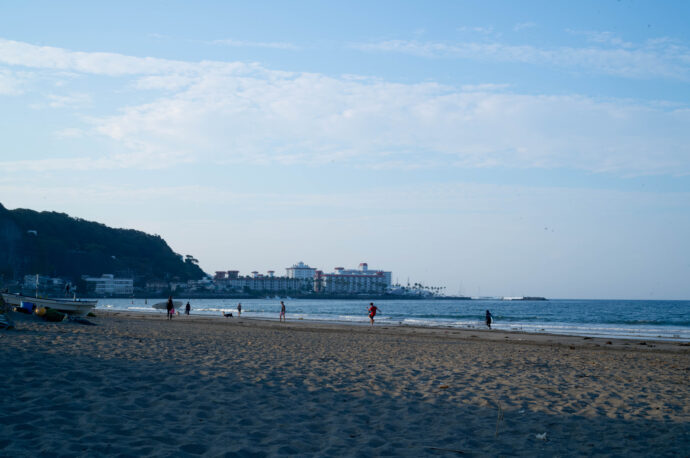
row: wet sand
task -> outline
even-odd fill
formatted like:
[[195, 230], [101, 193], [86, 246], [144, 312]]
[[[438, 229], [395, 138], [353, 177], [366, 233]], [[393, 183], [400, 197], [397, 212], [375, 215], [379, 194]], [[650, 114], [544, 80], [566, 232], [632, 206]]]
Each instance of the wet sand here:
[[4, 389], [0, 417], [0, 456], [270, 456], [281, 455], [304, 456], [599, 456], [688, 456], [690, 449], [690, 348], [687, 344], [542, 335], [489, 331], [322, 324], [295, 321], [284, 323], [236, 318], [181, 316], [169, 321], [162, 315], [97, 311], [93, 327], [72, 323], [52, 323], [14, 313], [17, 330], [0, 331], [0, 380]]

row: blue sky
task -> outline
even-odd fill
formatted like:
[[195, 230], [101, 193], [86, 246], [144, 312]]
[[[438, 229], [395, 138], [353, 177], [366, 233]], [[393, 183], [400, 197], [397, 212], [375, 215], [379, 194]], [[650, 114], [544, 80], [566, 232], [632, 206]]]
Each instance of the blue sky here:
[[689, 3], [622, 1], [588, 2], [291, 2], [116, 2], [5, 2], [0, 5], [0, 200], [5, 207], [60, 211], [82, 218], [162, 235], [176, 252], [195, 255], [205, 270], [278, 271], [300, 260], [328, 271], [335, 266], [355, 267], [360, 262], [392, 271], [394, 279], [446, 287], [449, 293], [590, 298], [690, 298], [690, 58]]

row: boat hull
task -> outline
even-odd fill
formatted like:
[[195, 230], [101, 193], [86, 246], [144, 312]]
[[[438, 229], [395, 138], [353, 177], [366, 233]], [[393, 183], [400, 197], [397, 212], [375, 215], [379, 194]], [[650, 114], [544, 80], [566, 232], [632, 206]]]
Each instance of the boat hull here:
[[71, 300], [61, 299], [39, 298], [10, 293], [2, 293], [3, 300], [8, 304], [16, 306], [20, 306], [22, 302], [29, 302], [34, 304], [38, 307], [44, 307], [53, 309], [62, 312], [77, 315], [82, 315], [87, 313], [95, 307], [98, 301], [96, 300]]

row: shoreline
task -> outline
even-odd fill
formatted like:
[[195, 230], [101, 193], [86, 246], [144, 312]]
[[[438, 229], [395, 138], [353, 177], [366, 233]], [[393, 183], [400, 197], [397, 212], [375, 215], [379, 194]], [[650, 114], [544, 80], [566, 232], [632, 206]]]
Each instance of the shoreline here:
[[164, 315], [121, 311], [98, 311], [94, 327], [70, 322], [52, 323], [14, 312], [16, 330], [0, 331], [0, 362], [6, 387], [12, 387], [0, 416], [0, 456], [68, 455], [73, 456], [326, 456], [541, 456], [580, 455], [683, 456], [690, 447], [690, 347], [669, 343], [640, 344], [624, 339], [601, 339], [481, 330], [463, 330], [392, 326], [356, 326], [296, 321], [284, 323], [266, 320], [204, 316], [180, 316], [168, 321]]
[[[515, 329], [511, 330], [494, 328], [490, 330], [481, 325], [474, 327], [449, 326], [433, 324], [426, 325], [420, 324], [409, 324], [393, 319], [378, 318], [375, 327], [404, 327], [424, 329], [436, 329], [444, 331], [500, 332], [510, 334], [520, 334], [540, 336], [567, 337], [607, 340], [626, 340], [630, 342], [637, 343], [644, 341], [673, 343], [683, 344], [690, 343], [690, 339], [677, 338], [662, 336], [622, 336], [599, 334], [574, 334], [547, 332], [533, 332]], [[341, 326], [369, 326], [368, 321], [364, 319], [360, 321], [340, 320], [326, 320], [297, 318], [288, 320], [292, 322], [298, 322], [318, 324], [331, 324]], [[108, 308], [96, 308], [95, 313], [127, 313], [147, 315], [158, 315], [164, 312], [155, 309], [147, 310], [139, 310]], [[241, 319], [271, 322], [278, 319], [263, 317], [245, 317]], [[222, 318], [210, 313], [199, 314], [192, 313], [193, 317], [216, 318]], [[234, 317], [226, 319], [239, 319], [234, 315], [235, 309], [231, 308]]]
[[[215, 322], [233, 325], [252, 324], [260, 328], [308, 331], [312, 328], [323, 331], [347, 333], [352, 332], [375, 332], [386, 335], [424, 336], [455, 340], [514, 341], [526, 344], [545, 345], [585, 345], [591, 347], [600, 347], [604, 345], [611, 348], [638, 346], [642, 349], [653, 349], [671, 351], [686, 351], [690, 354], [690, 343], [685, 341], [661, 340], [648, 338], [640, 339], [621, 337], [595, 337], [574, 335], [491, 329], [475, 329], [435, 326], [428, 326], [388, 323], [377, 323], [372, 327], [369, 323], [329, 321], [322, 321], [299, 319], [288, 320], [282, 323], [277, 319], [246, 317], [225, 317], [210, 315], [181, 315], [172, 319], [188, 322]], [[157, 320], [165, 317], [164, 313], [114, 310], [98, 310], [99, 314], [104, 312], [108, 315]], [[651, 344], [645, 343], [650, 340]]]

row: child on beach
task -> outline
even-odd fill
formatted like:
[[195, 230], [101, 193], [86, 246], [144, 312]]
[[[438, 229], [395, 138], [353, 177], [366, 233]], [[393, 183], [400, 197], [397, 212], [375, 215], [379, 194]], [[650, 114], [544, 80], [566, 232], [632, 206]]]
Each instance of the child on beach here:
[[372, 301], [368, 310], [369, 312], [369, 316], [371, 323], [372, 327], [374, 324], [374, 318], [376, 314], [379, 309], [375, 306], [373, 302]]
[[286, 309], [285, 305], [283, 301], [281, 301], [281, 309], [279, 319], [279, 321], [286, 321], [285, 315]]
[[238, 303], [237, 307], [238, 317], [241, 316], [241, 312], [242, 308], [241, 303]]
[[489, 329], [491, 329], [491, 324], [493, 320], [493, 317], [489, 310], [486, 310], [485, 319], [486, 324]]

